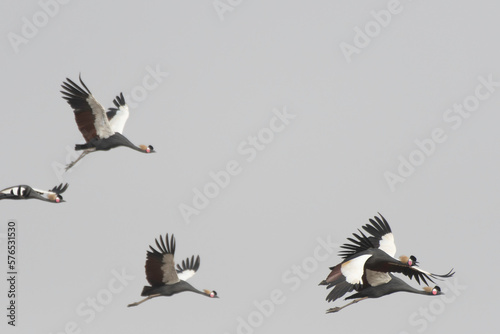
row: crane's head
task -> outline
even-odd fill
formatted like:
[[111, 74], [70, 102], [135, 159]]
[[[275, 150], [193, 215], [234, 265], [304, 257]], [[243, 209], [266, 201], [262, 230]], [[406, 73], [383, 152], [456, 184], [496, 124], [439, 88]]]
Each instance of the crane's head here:
[[155, 151], [153, 146], [151, 145], [145, 146], [147, 145], [139, 145], [139, 148], [145, 153], [156, 153], [156, 151]]
[[220, 298], [217, 296], [217, 292], [214, 290], [212, 291], [204, 289], [203, 291], [208, 297], [213, 298]]
[[47, 196], [47, 197], [49, 200], [49, 201], [57, 203], [66, 202], [63, 199], [62, 195], [53, 193], [49, 193]]
[[411, 267], [412, 266], [414, 266], [418, 264], [418, 262], [415, 256], [411, 255], [410, 257], [403, 255], [404, 256], [400, 256], [400, 258], [399, 258], [401, 262]]
[[431, 295], [440, 295], [445, 293], [441, 292], [441, 288], [438, 286], [434, 286], [436, 287], [424, 287], [423, 290], [427, 293]]

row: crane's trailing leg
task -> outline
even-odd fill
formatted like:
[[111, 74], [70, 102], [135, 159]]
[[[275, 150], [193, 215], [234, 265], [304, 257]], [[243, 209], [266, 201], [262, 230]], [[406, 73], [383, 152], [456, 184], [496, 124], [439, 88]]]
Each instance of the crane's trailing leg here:
[[151, 295], [144, 299], [138, 302], [133, 303], [128, 305], [128, 307], [137, 306], [146, 301], [152, 298], [157, 297], [162, 295], [160, 294], [153, 294], [155, 295]]
[[81, 153], [81, 154], [76, 160], [66, 165], [65, 171], [67, 171], [75, 165], [75, 164], [89, 153], [93, 152], [95, 150], [86, 150]]
[[326, 313], [334, 313], [339, 311], [348, 306], [358, 302], [362, 300], [366, 299], [369, 297], [364, 297], [362, 298], [356, 299], [349, 303], [341, 307], [337, 307], [331, 308], [326, 311]]

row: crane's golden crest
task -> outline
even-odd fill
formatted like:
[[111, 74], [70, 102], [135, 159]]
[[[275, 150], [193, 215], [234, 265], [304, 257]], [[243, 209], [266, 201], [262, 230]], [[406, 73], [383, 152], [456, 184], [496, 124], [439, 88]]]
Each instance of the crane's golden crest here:
[[400, 256], [399, 258], [401, 262], [406, 264], [407, 262], [408, 264], [409, 258], [409, 257], [405, 255]]
[[140, 149], [144, 151], [147, 151], [148, 147], [145, 145], [139, 145]]
[[433, 288], [429, 286], [425, 286], [427, 287], [423, 287], [423, 289], [424, 291], [429, 293], [432, 292]]
[[48, 199], [51, 201], [56, 201], [57, 195], [58, 194], [50, 193], [48, 194], [47, 195]]

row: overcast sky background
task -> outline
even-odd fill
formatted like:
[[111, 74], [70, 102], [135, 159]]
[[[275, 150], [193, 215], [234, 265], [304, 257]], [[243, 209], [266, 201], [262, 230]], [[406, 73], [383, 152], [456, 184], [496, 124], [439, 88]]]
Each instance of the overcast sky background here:
[[[18, 221], [18, 326], [8, 326], [3, 306], [0, 329], [13, 333], [226, 333], [343, 332], [428, 333], [490, 331], [496, 326], [499, 293], [495, 286], [498, 214], [500, 90], [499, 85], [460, 123], [443, 119], [453, 104], [472, 103], [481, 77], [500, 83], [499, 4], [492, 1], [401, 1], [389, 23], [348, 61], [341, 50], [340, 43], [355, 44], [356, 27], [378, 29], [372, 11], [386, 10], [391, 1], [232, 1], [231, 10], [219, 14], [211, 1], [167, 1], [133, 2], [73, 1], [60, 5], [49, 17], [37, 1], [8, 1], [1, 2], [2, 110], [0, 114], [1, 158], [0, 189], [22, 183], [46, 190], [64, 181], [71, 184], [63, 197], [68, 201], [60, 205], [38, 201], [1, 201], [0, 240], [10, 218]], [[440, 284], [448, 299], [401, 293], [359, 303], [336, 314], [325, 315], [326, 309], [346, 302], [326, 303], [327, 290], [317, 285], [340, 260], [337, 249], [324, 250], [317, 238], [339, 244], [380, 211], [391, 224], [400, 254], [415, 254], [424, 269], [442, 274], [455, 267], [456, 277]], [[76, 81], [79, 73], [96, 98], [107, 108], [120, 91], [127, 95], [131, 110], [124, 134], [135, 144], [152, 144], [158, 153], [148, 156], [125, 148], [90, 154], [70, 172], [60, 175], [56, 169], [71, 160], [75, 143], [84, 143], [69, 106], [61, 97], [60, 86], [66, 76]], [[154, 299], [132, 309], [125, 306], [141, 299], [146, 251], [157, 236], [174, 232], [177, 239], [176, 260], [199, 254], [202, 266], [189, 283], [200, 289], [215, 289], [221, 298], [216, 300], [189, 293]], [[228, 185], [187, 223], [178, 209], [181, 204], [193, 206], [194, 191], [212, 181], [209, 173], [222, 170], [234, 159], [241, 170]], [[416, 142], [430, 139], [435, 128], [441, 129], [441, 141], [405, 181], [390, 187], [384, 175], [387, 171], [397, 175], [400, 158], [420, 157]], [[267, 129], [275, 116], [274, 110], [296, 116], [250, 161], [237, 147], [250, 148], [247, 138]], [[258, 317], [256, 303], [282, 293], [272, 313]], [[93, 318], [86, 300], [111, 295]], [[6, 272], [5, 239], [0, 243], [0, 267]], [[114, 280], [115, 273], [124, 271], [130, 278], [122, 286]], [[29, 36], [24, 26], [35, 19], [41, 27]], [[1, 305], [7, 305], [5, 279], [1, 279]], [[290, 271], [293, 266], [308, 267], [302, 278]], [[22, 44], [11, 43], [12, 33], [25, 40]], [[250, 318], [259, 327], [240, 328]], [[161, 72], [156, 82], [147, 76], [154, 70]], [[107, 292], [111, 281], [116, 293]]]

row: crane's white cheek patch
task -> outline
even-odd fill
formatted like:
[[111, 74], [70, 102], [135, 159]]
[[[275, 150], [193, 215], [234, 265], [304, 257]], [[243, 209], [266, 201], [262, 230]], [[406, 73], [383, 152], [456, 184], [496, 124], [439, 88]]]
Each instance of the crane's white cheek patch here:
[[341, 270], [342, 274], [346, 277], [346, 281], [351, 284], [357, 284], [361, 283], [362, 275], [363, 277], [364, 266], [365, 262], [373, 255], [361, 255], [351, 260], [346, 262], [341, 265]]

